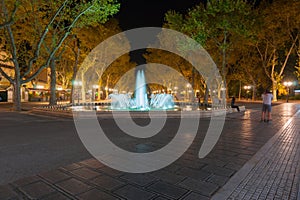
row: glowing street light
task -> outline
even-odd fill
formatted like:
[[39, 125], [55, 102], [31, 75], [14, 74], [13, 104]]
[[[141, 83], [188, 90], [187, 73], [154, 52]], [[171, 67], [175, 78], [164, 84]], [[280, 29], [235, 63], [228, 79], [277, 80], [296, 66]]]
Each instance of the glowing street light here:
[[283, 83], [286, 87], [290, 87], [293, 83], [290, 81], [285, 82]]
[[245, 91], [246, 90], [250, 90], [251, 88], [251, 86], [244, 86]]
[[247, 86], [244, 86], [245, 91], [246, 90], [247, 97], [247, 101], [249, 97], [249, 91], [250, 93], [249, 89], [250, 91], [251, 87], [250, 85], [245, 85]]

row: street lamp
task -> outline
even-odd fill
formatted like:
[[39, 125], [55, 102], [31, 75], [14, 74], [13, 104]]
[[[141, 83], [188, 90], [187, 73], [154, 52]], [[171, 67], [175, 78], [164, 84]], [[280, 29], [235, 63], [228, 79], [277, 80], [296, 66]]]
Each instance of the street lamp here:
[[174, 92], [173, 93], [175, 97], [177, 94], [178, 87], [176, 85], [174, 88]]
[[246, 90], [247, 99], [248, 101], [249, 92], [251, 91], [249, 91], [251, 88], [251, 86], [247, 85], [245, 86], [244, 87], [245, 91]]
[[286, 102], [288, 102], [290, 91], [290, 85], [291, 87], [293, 83], [290, 81], [286, 81], [282, 84], [287, 87], [287, 93]]

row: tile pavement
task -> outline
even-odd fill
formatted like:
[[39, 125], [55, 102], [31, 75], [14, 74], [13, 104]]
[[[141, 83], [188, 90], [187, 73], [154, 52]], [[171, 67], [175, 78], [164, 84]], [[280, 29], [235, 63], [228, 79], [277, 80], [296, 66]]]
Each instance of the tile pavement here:
[[[31, 177], [27, 177], [5, 185], [0, 186], [0, 199], [54, 199], [79, 199], [86, 200], [100, 199], [141, 200], [145, 199], [158, 200], [171, 200], [178, 199], [182, 200], [221, 199], [297, 199], [299, 187], [299, 170], [300, 166], [299, 159], [299, 113], [295, 114], [300, 108], [298, 104], [282, 104], [273, 108], [273, 124], [259, 123], [260, 115], [260, 110], [248, 110], [244, 113], [233, 113], [227, 116], [222, 135], [212, 152], [206, 157], [202, 159], [197, 159], [197, 153], [200, 147], [199, 143], [204, 137], [205, 129], [198, 134], [193, 144], [181, 158], [166, 168], [151, 173], [139, 174], [133, 174], [117, 171], [106, 166], [94, 159], [87, 160], [59, 168], [55, 170], [41, 173]], [[207, 119], [203, 119], [201, 123], [205, 124]]]
[[300, 110], [261, 148], [213, 197], [212, 199], [289, 199], [297, 199], [297, 192], [299, 197], [300, 165], [300, 134], [299, 130], [300, 124]]

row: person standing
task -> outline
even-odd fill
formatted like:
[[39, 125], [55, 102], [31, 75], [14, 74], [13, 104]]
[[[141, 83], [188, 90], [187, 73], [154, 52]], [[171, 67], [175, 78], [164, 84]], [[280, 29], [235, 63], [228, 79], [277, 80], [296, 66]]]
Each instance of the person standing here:
[[271, 108], [272, 110], [271, 104], [272, 102], [273, 96], [268, 90], [264, 90], [266, 91], [262, 94], [263, 105], [262, 109], [261, 122], [264, 121], [264, 122], [268, 122], [272, 120], [271, 113]]

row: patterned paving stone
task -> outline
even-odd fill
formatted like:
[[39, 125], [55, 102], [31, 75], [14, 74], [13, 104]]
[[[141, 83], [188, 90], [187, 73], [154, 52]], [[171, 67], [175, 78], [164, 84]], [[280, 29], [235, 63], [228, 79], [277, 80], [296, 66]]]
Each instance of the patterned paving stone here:
[[[244, 178], [228, 199], [282, 199], [295, 200], [300, 197], [299, 183], [300, 177], [300, 157], [299, 148], [300, 144], [299, 133], [300, 121], [296, 120], [290, 125], [283, 128], [284, 123], [293, 115], [286, 117], [275, 113], [284, 113], [288, 114], [300, 108], [295, 109], [297, 105], [287, 104], [274, 108], [274, 124], [259, 123], [260, 110], [248, 111], [241, 115], [230, 115], [226, 121], [221, 137], [214, 149], [208, 156], [202, 159], [197, 158], [199, 147], [199, 140], [203, 140], [204, 132], [199, 133], [190, 149], [180, 159], [163, 169], [148, 174], [131, 174], [122, 172], [109, 168], [95, 159], [90, 159], [35, 176], [15, 181], [12, 185], [0, 186], [0, 199], [9, 199], [15, 195], [19, 195], [17, 199], [32, 199], [37, 198], [42, 200], [87, 199], [100, 199], [141, 200], [145, 199], [154, 200], [193, 200], [210, 199], [225, 184], [232, 181], [233, 174], [238, 175], [239, 170], [247, 166], [249, 160], [254, 154], [270, 140], [278, 130], [282, 130], [281, 134], [267, 153], [263, 153], [268, 157], [263, 159], [252, 169], [251, 176]], [[294, 107], [290, 112], [286, 111], [286, 105]], [[172, 136], [165, 136], [164, 140], [171, 140]], [[17, 188], [18, 194], [13, 191], [13, 187]], [[227, 198], [223, 196], [221, 199]]]
[[41, 180], [40, 179], [38, 176], [33, 176], [29, 177], [23, 178], [13, 182], [12, 184], [15, 186], [22, 186], [30, 184]]
[[17, 197], [17, 195], [12, 189], [12, 188], [6, 185], [7, 186], [0, 186], [0, 199], [2, 200], [6, 200], [13, 199]]
[[252, 155], [247, 155], [242, 154], [238, 155], [238, 158], [241, 158], [247, 160], [251, 159]]
[[144, 186], [148, 185], [158, 179], [150, 175], [146, 174], [136, 174], [126, 173], [125, 175], [121, 176], [120, 177], [120, 178], [125, 180], [131, 183], [132, 183], [136, 184], [140, 186]]
[[80, 168], [84, 167], [83, 166], [77, 163], [75, 163], [68, 165], [60, 168], [67, 171], [70, 171]]
[[186, 167], [181, 168], [179, 171], [178, 170], [176, 174], [187, 177], [193, 178], [199, 180], [204, 180], [210, 176], [212, 174], [209, 172], [201, 171], [199, 170], [193, 169]]
[[39, 176], [45, 179], [51, 183], [56, 183], [66, 179], [70, 178], [70, 176], [63, 172], [59, 170], [55, 170], [51, 171], [39, 174]]
[[27, 185], [19, 187], [18, 189], [25, 194], [30, 198], [35, 199], [39, 199], [43, 197], [43, 196], [50, 195], [50, 194], [55, 192], [55, 190], [51, 187], [45, 183], [40, 181]]
[[182, 199], [184, 200], [209, 200], [209, 198], [200, 194], [193, 192], [187, 195], [187, 196]]
[[102, 174], [99, 172], [94, 171], [90, 169], [83, 167], [84, 168], [79, 168], [72, 171], [70, 172], [73, 174], [84, 179], [91, 179], [96, 177]]
[[111, 191], [124, 185], [125, 183], [121, 181], [120, 180], [120, 179], [113, 178], [109, 176], [105, 175], [102, 175], [95, 178], [96, 179], [91, 180], [92, 183], [98, 186], [107, 190]]
[[211, 183], [213, 183], [217, 185], [222, 186], [229, 180], [229, 177], [225, 176], [215, 175], [217, 174], [213, 175], [210, 177], [209, 177], [207, 181]]
[[228, 169], [212, 165], [208, 165], [204, 167], [203, 170], [210, 172], [214, 174], [220, 175], [221, 176], [225, 176], [229, 177], [233, 175], [235, 171]]
[[210, 196], [217, 191], [219, 187], [216, 185], [212, 183], [201, 181], [196, 180], [191, 178], [188, 178], [186, 179], [180, 183], [178, 185], [182, 187], [193, 191], [198, 192], [203, 195], [208, 197]]
[[107, 174], [111, 176], [113, 176], [117, 177], [122, 175], [126, 173], [110, 168], [106, 166], [103, 167], [99, 168], [98, 170]]
[[156, 171], [150, 174], [153, 176], [154, 176], [163, 181], [166, 182], [170, 183], [175, 184], [182, 181], [184, 178], [185, 180], [185, 176], [179, 175], [163, 170], [158, 170], [160, 171]]
[[89, 160], [85, 160], [79, 163], [82, 164], [91, 168], [96, 169], [103, 167], [104, 167], [104, 164], [103, 164], [99, 161], [95, 159], [87, 159]]
[[167, 198], [159, 196], [159, 197], [154, 198], [154, 200], [169, 200], [171, 199]]
[[235, 163], [229, 163], [223, 167], [227, 168], [225, 169], [231, 169], [229, 170], [237, 171], [242, 168], [243, 165], [242, 165]]
[[221, 167], [225, 166], [228, 162], [229, 161], [224, 161], [214, 158], [216, 157], [212, 158], [204, 157], [206, 158], [201, 159], [201, 162], [208, 164], [216, 165], [217, 166]]
[[130, 185], [127, 185], [113, 192], [116, 194], [124, 198], [131, 200], [148, 200], [157, 195], [154, 194], [149, 192], [138, 188]]
[[95, 189], [91, 189], [93, 190], [88, 191], [77, 196], [80, 200], [118, 200], [120, 199], [116, 197], [102, 191]]
[[67, 197], [66, 195], [65, 195], [59, 192], [56, 192], [52, 194], [43, 198], [40, 199], [43, 200], [69, 200], [74, 198]]
[[178, 199], [184, 195], [189, 190], [176, 186], [161, 181], [157, 182], [146, 188], [157, 193], [159, 193], [166, 196], [176, 199]]
[[74, 178], [72, 178], [58, 183], [56, 185], [65, 191], [71, 194], [72, 195], [77, 195], [77, 194], [85, 192], [91, 189], [93, 187], [81, 181]]
[[172, 173], [176, 173], [174, 172], [180, 171], [178, 170], [182, 168], [182, 166], [176, 164], [178, 163], [176, 162], [174, 163], [173, 163], [170, 165], [162, 169], [162, 170]]
[[[202, 162], [199, 158], [196, 157], [192, 160], [186, 161], [186, 159], [183, 163], [182, 160], [179, 160], [178, 164], [180, 164], [182, 166], [188, 166], [189, 168], [196, 169], [198, 170], [203, 168], [203, 167], [207, 165], [207, 164]], [[195, 151], [194, 156], [198, 154], [198, 152], [196, 152]]]
[[222, 189], [213, 196], [213, 199], [290, 199], [296, 199], [297, 191], [299, 187], [300, 157], [300, 137], [299, 133], [300, 121], [300, 110], [260, 149], [252, 159], [247, 162], [243, 168], [239, 171], [234, 176]]

